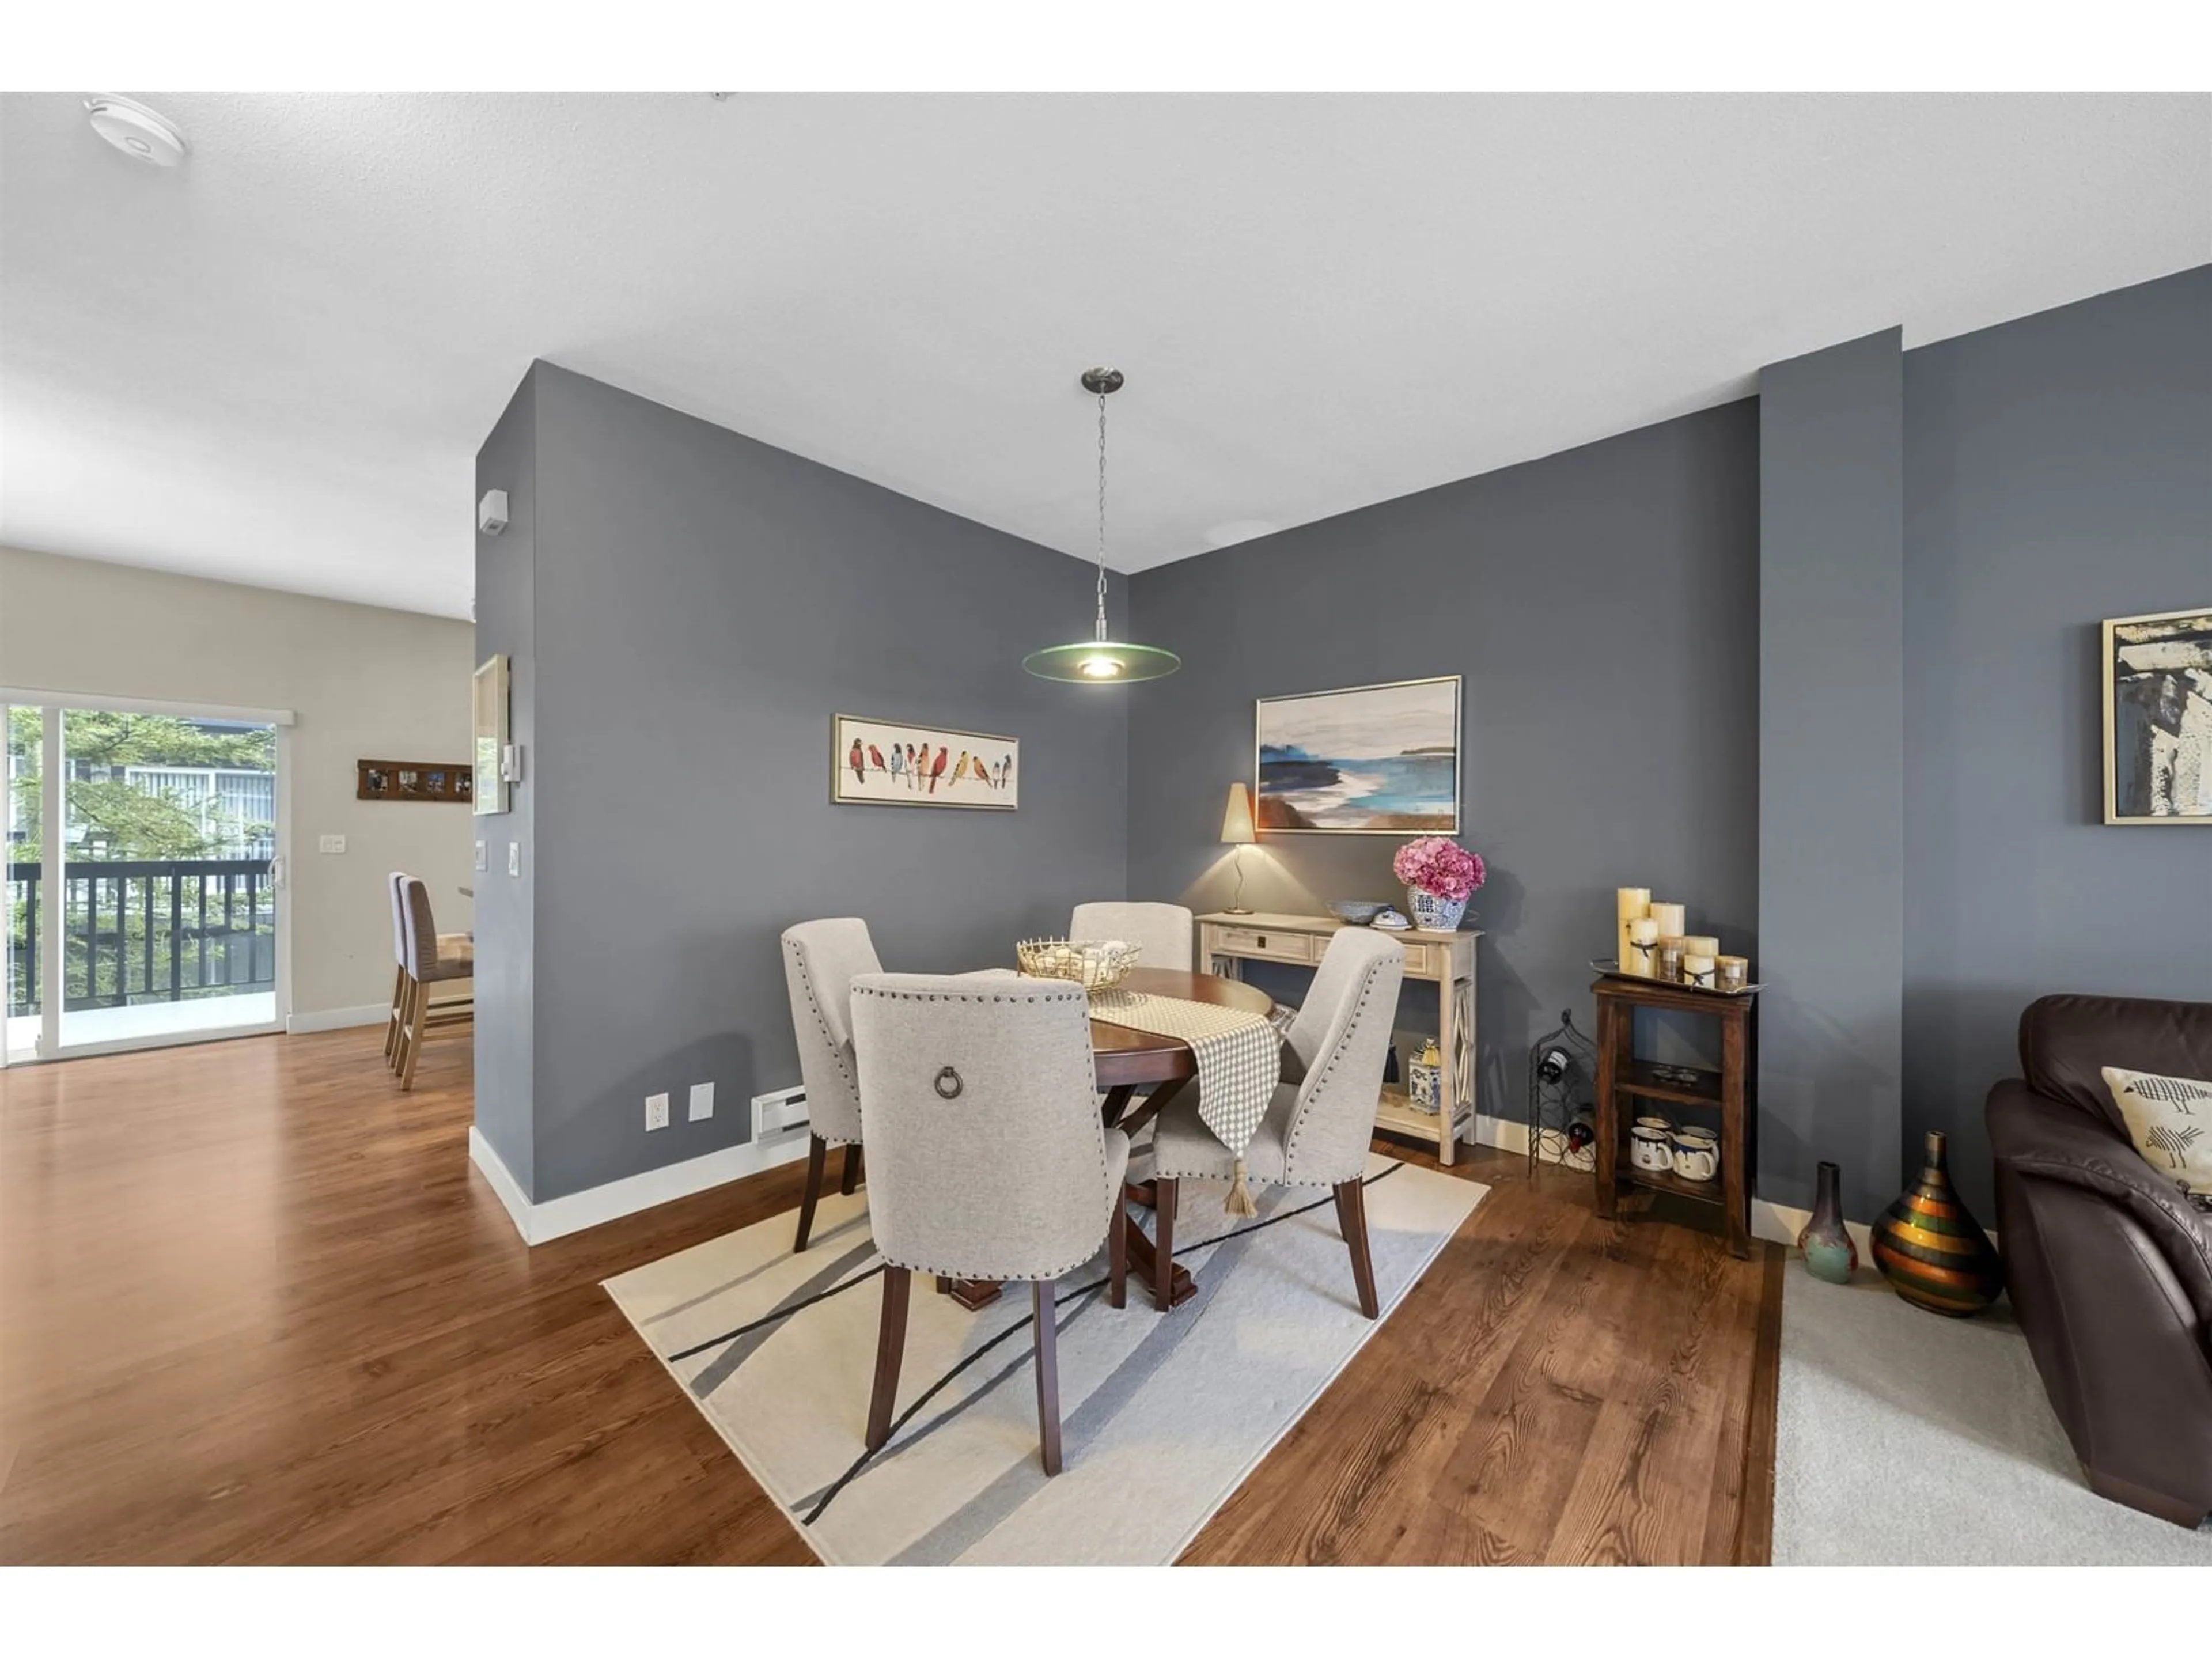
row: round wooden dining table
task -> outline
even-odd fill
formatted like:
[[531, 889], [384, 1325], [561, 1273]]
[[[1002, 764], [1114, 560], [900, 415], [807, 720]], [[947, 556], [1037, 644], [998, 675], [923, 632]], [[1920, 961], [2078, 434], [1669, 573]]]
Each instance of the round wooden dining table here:
[[[1195, 1060], [1187, 1042], [1093, 1018], [1090, 1024], [1096, 1081], [1105, 1095], [1101, 1108], [1103, 1124], [1133, 1133], [1195, 1078]], [[1217, 975], [1172, 969], [1133, 968], [1117, 988], [1206, 1003], [1267, 1016], [1273, 1011], [1273, 999], [1255, 987]], [[1127, 1233], [1129, 1276], [1161, 1300], [1159, 1267], [1152, 1238], [1133, 1225]], [[974, 1310], [988, 1305], [1001, 1294], [997, 1280], [945, 1280], [940, 1285], [962, 1305]], [[1164, 1310], [1189, 1299], [1197, 1287], [1187, 1268], [1170, 1262]], [[1149, 1207], [1153, 1197], [1150, 1182], [1128, 1186], [1127, 1198]], [[1132, 1109], [1139, 1089], [1151, 1091]]]

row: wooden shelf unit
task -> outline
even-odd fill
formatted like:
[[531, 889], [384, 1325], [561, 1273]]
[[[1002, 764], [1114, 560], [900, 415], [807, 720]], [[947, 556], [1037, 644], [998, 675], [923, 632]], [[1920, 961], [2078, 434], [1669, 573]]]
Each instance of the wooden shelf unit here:
[[[1437, 988], [1437, 1042], [1443, 1060], [1439, 1111], [1432, 1115], [1416, 1110], [1403, 1089], [1386, 1085], [1376, 1115], [1377, 1128], [1433, 1144], [1442, 1164], [1454, 1162], [1455, 1141], [1472, 1133], [1476, 1108], [1476, 942], [1482, 936], [1479, 929], [1448, 932], [1376, 930], [1399, 942], [1405, 951], [1405, 978], [1434, 982]], [[1349, 925], [1332, 916], [1212, 913], [1199, 915], [1200, 969], [1225, 977], [1240, 978], [1242, 963], [1249, 960], [1316, 966], [1334, 933]]]
[[[1591, 988], [1597, 1002], [1599, 1065], [1595, 1176], [1598, 1213], [1607, 1219], [1616, 1216], [1620, 1193], [1626, 1188], [1643, 1188], [1718, 1206], [1723, 1212], [1729, 1249], [1740, 1259], [1749, 1255], [1749, 1206], [1754, 1158], [1753, 1066], [1756, 993], [1725, 1000], [1681, 989], [1659, 981], [1638, 981], [1602, 976]], [[1720, 1172], [1714, 1182], [1691, 1182], [1671, 1173], [1641, 1171], [1626, 1154], [1626, 1139], [1639, 1097], [1716, 1112], [1720, 1119]], [[1634, 1012], [1640, 1008], [1698, 1014], [1718, 1019], [1722, 1041], [1721, 1069], [1668, 1066], [1668, 1073], [1694, 1072], [1692, 1081], [1661, 1076], [1662, 1066], [1633, 1055]]]

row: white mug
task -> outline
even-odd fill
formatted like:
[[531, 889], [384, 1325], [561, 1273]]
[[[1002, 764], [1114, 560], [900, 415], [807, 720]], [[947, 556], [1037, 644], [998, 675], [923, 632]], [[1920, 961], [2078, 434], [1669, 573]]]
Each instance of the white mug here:
[[1669, 1145], [1667, 1136], [1661, 1131], [1639, 1123], [1632, 1129], [1631, 1158], [1634, 1167], [1644, 1171], [1663, 1173], [1671, 1168]]
[[1707, 1132], [1690, 1128], [1679, 1133], [1674, 1139], [1671, 1164], [1674, 1173], [1686, 1180], [1702, 1182], [1714, 1179], [1718, 1171], [1718, 1147], [1717, 1140]]

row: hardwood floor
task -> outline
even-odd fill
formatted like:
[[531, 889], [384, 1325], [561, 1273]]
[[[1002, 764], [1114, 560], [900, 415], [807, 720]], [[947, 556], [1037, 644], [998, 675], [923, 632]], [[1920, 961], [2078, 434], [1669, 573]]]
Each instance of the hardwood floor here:
[[[809, 1562], [806, 1547], [629, 1330], [599, 1279], [797, 1205], [804, 1165], [794, 1165], [529, 1250], [467, 1158], [469, 1044], [430, 1044], [410, 1095], [384, 1073], [375, 1030], [252, 1040], [0, 1071], [0, 1562]], [[1706, 1235], [1593, 1214], [1586, 1179], [1553, 1171], [1530, 1184], [1518, 1159], [1479, 1151], [1452, 1168], [1493, 1190], [1394, 1316], [1192, 1545], [1198, 1562], [1764, 1561], [1767, 1548], [1781, 1255], [1766, 1245], [1737, 1263]]]

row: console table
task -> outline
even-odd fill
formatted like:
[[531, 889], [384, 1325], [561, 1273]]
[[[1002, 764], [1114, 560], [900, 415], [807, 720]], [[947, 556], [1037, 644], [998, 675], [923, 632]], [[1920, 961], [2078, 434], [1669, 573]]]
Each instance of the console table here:
[[[1443, 1062], [1439, 1080], [1440, 1109], [1433, 1115], [1415, 1109], [1404, 1088], [1385, 1085], [1376, 1112], [1376, 1127], [1434, 1144], [1439, 1164], [1453, 1163], [1456, 1139], [1471, 1133], [1476, 1106], [1476, 945], [1480, 931], [1379, 930], [1404, 947], [1406, 979], [1433, 981], [1437, 988], [1437, 1044]], [[1206, 972], [1237, 979], [1243, 961], [1264, 961], [1312, 966], [1318, 964], [1331, 938], [1348, 925], [1332, 916], [1211, 913], [1200, 915], [1200, 961]]]

